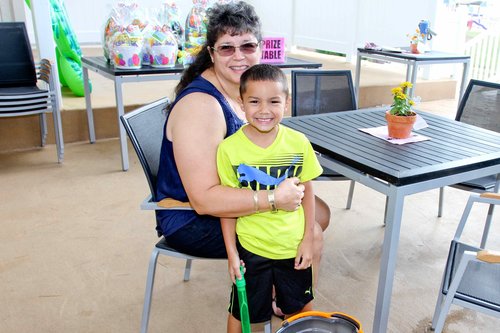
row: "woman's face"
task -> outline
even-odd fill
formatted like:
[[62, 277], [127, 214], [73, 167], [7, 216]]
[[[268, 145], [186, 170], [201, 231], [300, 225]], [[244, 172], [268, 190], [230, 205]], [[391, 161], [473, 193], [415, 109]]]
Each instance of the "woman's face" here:
[[214, 65], [214, 69], [219, 76], [225, 80], [239, 85], [241, 75], [248, 68], [260, 62], [261, 54], [262, 53], [260, 45], [254, 35], [246, 32], [245, 34], [232, 36], [228, 34], [221, 36], [210, 50]]

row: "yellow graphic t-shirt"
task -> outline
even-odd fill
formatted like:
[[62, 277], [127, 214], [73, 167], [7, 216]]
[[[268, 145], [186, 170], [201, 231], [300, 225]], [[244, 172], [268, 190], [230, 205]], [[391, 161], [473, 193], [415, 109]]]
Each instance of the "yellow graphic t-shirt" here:
[[[319, 176], [322, 170], [311, 144], [303, 134], [280, 124], [278, 134], [273, 144], [266, 148], [259, 147], [249, 140], [241, 129], [223, 141], [219, 146], [217, 154], [217, 164], [219, 176], [223, 185], [238, 188], [250, 188], [254, 190], [274, 189], [284, 178], [298, 177], [301, 182], [307, 182]], [[236, 232], [241, 245], [250, 252], [271, 259], [286, 259], [295, 257], [299, 245], [303, 237], [305, 224], [303, 208], [301, 206], [297, 211], [289, 212], [279, 210], [275, 213], [271, 212], [258, 213], [238, 218], [236, 228]]]

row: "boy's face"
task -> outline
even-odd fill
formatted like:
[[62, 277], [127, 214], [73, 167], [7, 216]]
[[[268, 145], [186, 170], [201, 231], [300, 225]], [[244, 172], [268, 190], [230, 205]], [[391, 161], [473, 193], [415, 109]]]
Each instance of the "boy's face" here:
[[242, 97], [242, 108], [250, 127], [261, 133], [269, 133], [276, 129], [282, 119], [289, 102], [286, 95], [283, 91], [282, 83], [271, 81], [248, 81], [246, 91]]

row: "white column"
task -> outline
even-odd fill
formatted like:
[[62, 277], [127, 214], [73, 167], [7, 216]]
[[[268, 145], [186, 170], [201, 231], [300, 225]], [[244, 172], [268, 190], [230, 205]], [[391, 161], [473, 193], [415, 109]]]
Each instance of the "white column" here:
[[[53, 65], [52, 70], [54, 71], [56, 82], [56, 87], [60, 87], [58, 70], [56, 60], [55, 44], [53, 39], [53, 35], [50, 11], [50, 5], [48, 0], [31, 0], [31, 10], [36, 41], [40, 58], [44, 58], [50, 60]], [[61, 89], [57, 89], [57, 96], [60, 108], [62, 108], [62, 102]]]

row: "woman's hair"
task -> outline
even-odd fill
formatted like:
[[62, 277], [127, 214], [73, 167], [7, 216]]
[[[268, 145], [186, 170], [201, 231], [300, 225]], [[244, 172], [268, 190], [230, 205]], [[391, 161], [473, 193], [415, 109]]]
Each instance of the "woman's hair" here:
[[254, 7], [243, 1], [230, 2], [226, 4], [216, 4], [207, 10], [208, 21], [206, 41], [192, 64], [184, 70], [179, 83], [175, 89], [176, 96], [190, 83], [205, 70], [213, 65], [212, 63], [208, 47], [213, 47], [218, 39], [225, 34], [229, 34], [232, 36], [248, 33], [253, 34], [259, 42], [262, 40], [261, 31], [261, 22], [255, 11]]
[[253, 81], [267, 81], [276, 82], [280, 83], [282, 87], [282, 91], [288, 99], [289, 94], [288, 81], [286, 76], [282, 70], [278, 67], [272, 65], [266, 64], [259, 64], [251, 67], [242, 74], [240, 82], [240, 95], [242, 98], [247, 89], [248, 82]]

